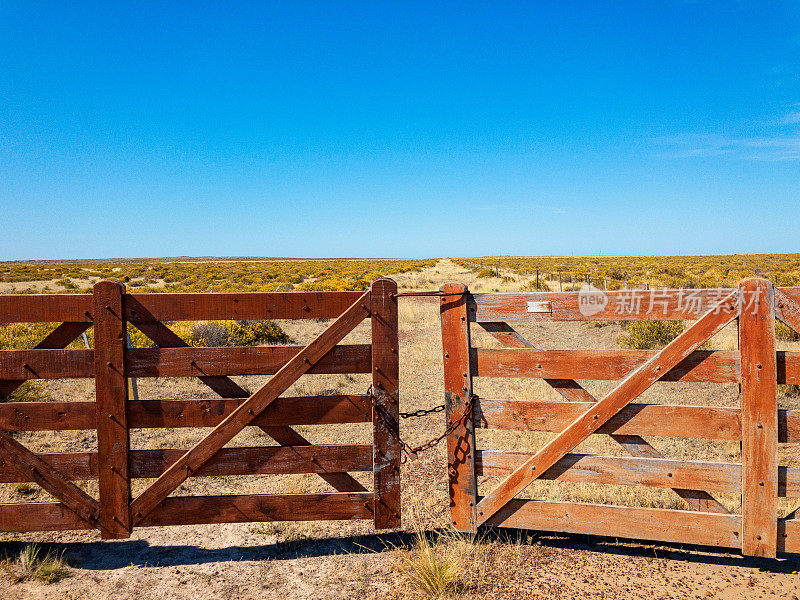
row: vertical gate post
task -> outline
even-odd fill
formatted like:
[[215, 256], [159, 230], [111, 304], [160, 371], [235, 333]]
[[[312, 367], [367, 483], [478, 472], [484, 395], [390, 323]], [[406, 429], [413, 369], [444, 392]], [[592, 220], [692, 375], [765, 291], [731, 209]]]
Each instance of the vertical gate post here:
[[775, 557], [777, 548], [778, 441], [776, 354], [775, 339], [774, 288], [768, 280], [760, 278], [746, 278], [739, 283], [740, 299], [739, 335], [741, 359], [742, 485], [742, 531], [741, 538], [743, 554], [762, 557]]
[[127, 381], [125, 370], [126, 325], [122, 304], [126, 286], [114, 281], [101, 281], [94, 286], [93, 307], [95, 382], [96, 392], [100, 519], [103, 526], [102, 538], [128, 538], [131, 532], [130, 505], [130, 484], [128, 464], [129, 454], [129, 435], [126, 410], [127, 394]]
[[400, 468], [401, 450], [399, 441], [399, 359], [397, 284], [392, 279], [382, 278], [372, 283], [370, 297], [370, 307], [372, 334], [372, 385], [375, 392], [373, 396], [374, 402], [389, 419], [378, 418], [378, 410], [373, 409], [373, 464], [374, 486], [374, 526], [378, 529], [392, 528], [401, 526]]
[[460, 423], [447, 438], [448, 455], [449, 494], [452, 525], [458, 530], [474, 532], [477, 527], [476, 511], [477, 497], [477, 484], [475, 472], [475, 446], [474, 419], [472, 411], [464, 418], [465, 412], [472, 401], [472, 380], [470, 364], [470, 340], [468, 310], [468, 289], [462, 284], [445, 284], [440, 290], [446, 295], [441, 298], [441, 314], [445, 399], [448, 428], [461, 418]]

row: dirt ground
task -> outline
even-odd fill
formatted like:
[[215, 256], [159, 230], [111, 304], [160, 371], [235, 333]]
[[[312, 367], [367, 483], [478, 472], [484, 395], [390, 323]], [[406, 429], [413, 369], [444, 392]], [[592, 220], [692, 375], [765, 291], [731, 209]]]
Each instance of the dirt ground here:
[[[0, 536], [0, 556], [16, 557], [27, 542], [38, 541], [47, 549], [63, 552], [70, 566], [70, 576], [52, 585], [29, 580], [19, 582], [0, 571], [0, 599], [135, 599], [190, 598], [194, 600], [268, 598], [329, 599], [348, 598], [425, 598], [403, 575], [402, 562], [416, 527], [436, 535], [447, 523], [445, 452], [441, 446], [403, 467], [404, 530], [397, 532], [373, 532], [370, 522], [265, 523], [136, 529], [129, 540], [102, 542], [94, 531]], [[667, 599], [690, 598], [800, 598], [800, 556], [790, 556], [775, 560], [749, 560], [734, 552], [578, 536], [543, 535], [532, 532], [486, 532], [460, 552], [460, 597], [493, 599], [518, 598]], [[401, 410], [440, 405], [443, 399], [438, 303], [435, 298], [401, 299]], [[684, 508], [671, 491], [647, 488], [540, 482], [527, 490], [530, 497]], [[265, 477], [193, 478], [178, 493], [308, 492], [329, 489], [312, 475]], [[618, 325], [559, 324], [524, 327], [520, 332], [543, 348], [615, 348], [622, 331]], [[437, 289], [444, 281], [463, 281], [476, 291], [518, 289], [522, 281], [480, 280], [451, 261], [441, 261], [434, 269], [396, 277], [405, 289]], [[660, 384], [646, 394], [644, 401], [731, 405], [737, 403], [737, 386], [714, 384]], [[669, 457], [738, 461], [738, 444], [653, 437], [649, 441]], [[308, 376], [286, 394], [363, 393], [368, 382], [365, 376]], [[478, 380], [475, 388], [480, 395], [503, 394], [521, 397], [554, 397], [541, 381], [507, 380]], [[95, 443], [93, 432], [34, 435], [19, 438], [33, 449], [59, 451], [92, 448]], [[190, 380], [140, 381], [141, 398], [212, 396], [202, 385]], [[198, 430], [147, 430], [132, 436], [133, 447], [187, 447], [205, 432]], [[299, 428], [302, 434], [317, 443], [365, 443], [370, 439], [368, 425]], [[479, 446], [506, 449], [535, 447], [548, 438], [544, 434], [480, 431]], [[402, 433], [413, 445], [443, 430], [442, 413], [402, 423]], [[48, 388], [55, 399], [91, 400], [91, 382], [53, 382]], [[40, 490], [21, 492], [8, 483], [0, 486], [0, 503], [48, 499]], [[325, 327], [321, 322], [281, 323], [298, 342], [306, 341]], [[591, 452], [622, 453], [608, 439], [595, 435], [580, 448]], [[735, 332], [727, 330], [712, 340], [715, 348], [735, 348]], [[248, 429], [236, 441], [244, 445], [267, 442], [266, 438]], [[794, 448], [782, 449], [782, 464], [799, 466]], [[366, 341], [368, 333], [362, 328], [352, 333], [344, 343]], [[266, 378], [236, 378], [252, 390]], [[719, 498], [733, 510], [740, 508], [739, 498]], [[780, 509], [783, 515], [796, 508], [796, 503], [783, 500]], [[590, 391], [601, 392], [613, 384], [588, 384]], [[476, 341], [488, 346], [494, 342], [476, 334]], [[356, 476], [365, 483], [371, 478], [367, 472]], [[84, 489], [97, 491], [90, 482]]]

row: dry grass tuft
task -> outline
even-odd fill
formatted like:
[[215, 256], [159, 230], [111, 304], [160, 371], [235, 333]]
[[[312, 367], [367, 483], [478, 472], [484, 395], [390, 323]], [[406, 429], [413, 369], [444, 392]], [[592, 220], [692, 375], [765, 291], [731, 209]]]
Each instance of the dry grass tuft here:
[[5, 569], [14, 580], [18, 582], [26, 580], [35, 580], [50, 584], [62, 580], [70, 575], [68, 563], [63, 559], [63, 553], [57, 553], [49, 550], [42, 558], [40, 544], [33, 543], [25, 546], [15, 560], [5, 560], [4, 565]]
[[408, 553], [401, 556], [399, 569], [410, 585], [430, 598], [442, 598], [460, 590], [461, 586], [459, 579], [461, 568], [461, 563], [458, 555], [448, 551], [447, 545], [433, 544], [424, 531], [418, 530], [415, 535], [416, 539], [413, 549]]

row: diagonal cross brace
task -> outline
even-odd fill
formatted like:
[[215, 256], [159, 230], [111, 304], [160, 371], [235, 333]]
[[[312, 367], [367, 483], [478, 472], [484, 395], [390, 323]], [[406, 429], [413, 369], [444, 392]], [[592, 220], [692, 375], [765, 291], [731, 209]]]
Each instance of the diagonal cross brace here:
[[[134, 323], [141, 331], [161, 348], [189, 347], [186, 342], [160, 321]], [[246, 399], [250, 394], [229, 377], [223, 376], [199, 376], [200, 380], [212, 390], [224, 398], [239, 398]], [[264, 425], [259, 426], [261, 430], [282, 446], [310, 446], [311, 442], [289, 426], [278, 425], [272, 426]], [[367, 489], [347, 472], [341, 473], [317, 473], [320, 477], [339, 492], [363, 492]]]
[[354, 328], [369, 315], [370, 292], [368, 290], [323, 332], [285, 364], [266, 384], [243, 402], [205, 437], [169, 467], [143, 492], [130, 504], [134, 524], [138, 523], [193, 473], [199, 469], [293, 383], [304, 374]]
[[649, 360], [631, 373], [609, 393], [516, 469], [476, 506], [478, 524], [483, 524], [505, 505], [518, 493], [603, 425], [629, 403], [645, 391], [663, 375], [687, 357], [703, 343], [735, 318], [739, 311], [739, 292], [735, 290]]
[[[710, 494], [704, 491], [672, 488], [675, 493], [680, 497], [694, 510], [729, 514], [728, 510]], [[488, 333], [506, 346], [518, 348], [534, 348], [536, 347], [505, 322], [487, 322], [480, 324]], [[634, 457], [661, 459], [665, 457], [643, 438], [637, 435], [631, 435], [611, 434], [610, 437]], [[545, 382], [566, 399], [572, 401], [596, 403], [597, 399], [576, 381], [572, 379], [546, 379]]]
[[78, 487], [49, 463], [25, 447], [4, 430], [0, 429], [0, 452], [2, 459], [21, 474], [35, 482], [70, 510], [95, 527], [101, 526], [98, 519], [100, 510], [99, 503]]
[[[66, 347], [86, 330], [93, 325], [91, 322], [65, 322], [60, 324], [41, 341], [33, 349], [62, 349]], [[4, 380], [0, 380], [0, 398], [7, 397], [23, 384], [25, 380], [8, 379]]]
[[778, 288], [774, 288], [775, 298], [775, 314], [778, 319], [798, 333], [800, 333], [800, 305]]

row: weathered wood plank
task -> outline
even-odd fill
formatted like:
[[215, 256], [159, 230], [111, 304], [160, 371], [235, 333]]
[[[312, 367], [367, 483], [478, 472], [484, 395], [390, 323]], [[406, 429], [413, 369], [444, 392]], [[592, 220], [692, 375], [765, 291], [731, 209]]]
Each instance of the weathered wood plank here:
[[94, 377], [94, 351], [87, 349], [34, 349], [30, 350], [10, 350], [0, 351], [0, 379], [7, 380], [17, 380], [15, 387], [22, 381], [32, 379], [51, 379], [90, 378]]
[[[183, 497], [169, 498], [140, 525], [156, 526], [259, 521], [345, 520], [372, 518], [372, 493], [335, 493], [331, 494]], [[27, 503], [23, 504], [0, 504], [0, 532], [29, 532], [92, 529], [91, 525], [78, 517], [59, 503]]]
[[[336, 396], [279, 397], [253, 421], [252, 425], [261, 427], [274, 426], [326, 424], [343, 423], [357, 423], [371, 421], [371, 407], [366, 395], [346, 395]], [[129, 403], [129, 420], [131, 428], [184, 427], [215, 427], [240, 404], [243, 400], [231, 398], [227, 399], [150, 400]]]
[[[628, 485], [641, 485], [657, 487], [737, 493], [741, 492], [741, 466], [736, 464], [695, 461], [683, 461], [661, 458], [650, 458], [588, 455], [584, 454], [568, 454], [543, 474], [539, 479], [589, 483]], [[506, 476], [534, 454], [530, 452], [506, 452], [483, 450], [476, 453], [476, 468], [478, 475], [495, 476]], [[791, 478], [792, 484], [800, 474], [800, 470], [792, 470]]]
[[371, 285], [371, 292], [372, 386], [376, 405], [381, 411], [373, 410], [373, 461], [374, 525], [376, 529], [394, 528], [401, 526], [400, 464], [401, 458], [401, 448], [398, 442], [399, 436], [399, 358], [398, 335], [398, 308], [396, 296], [397, 284], [390, 279], [378, 279]]
[[0, 504], [0, 532], [7, 533], [15, 532], [20, 533], [48, 531], [79, 530], [94, 529], [95, 525], [81, 518], [63, 504], [55, 502], [40, 502], [37, 503]]
[[149, 487], [131, 503], [131, 512], [135, 523], [139, 522], [160, 503], [193, 472], [200, 468], [294, 382], [314, 365], [362, 321], [369, 314], [369, 292], [366, 292], [331, 325], [288, 362], [261, 388], [247, 399], [206, 436], [172, 465]]
[[[736, 494], [741, 493], [741, 465], [733, 463], [718, 463], [702, 461], [683, 461], [661, 458], [602, 456], [579, 454], [568, 454], [542, 475], [540, 479], [576, 482], [627, 485], [640, 485], [691, 490], [702, 490]], [[488, 450], [479, 450], [476, 454], [476, 471], [479, 476], [505, 476], [533, 454], [529, 452], [508, 452]], [[780, 466], [778, 470], [778, 496], [783, 497], [800, 498], [800, 469]]]
[[115, 281], [101, 281], [94, 285], [94, 328], [95, 342], [94, 359], [99, 477], [100, 521], [103, 526], [102, 539], [129, 537], [132, 529], [129, 508], [131, 494], [128, 463], [129, 437], [126, 408], [128, 387], [125, 371], [125, 346], [127, 326], [123, 317], [122, 302], [125, 286]]
[[742, 370], [741, 400], [742, 442], [742, 551], [746, 556], [775, 557], [777, 550], [778, 442], [777, 391], [776, 381], [774, 292], [771, 282], [760, 278], [747, 278], [740, 283], [739, 288], [742, 303], [739, 320], [739, 336]]
[[[600, 302], [587, 303], [594, 295], [577, 292], [488, 293], [474, 294], [469, 309], [470, 320], [477, 322], [539, 322], [562, 321], [691, 320], [697, 319], [731, 293], [732, 289], [654, 290], [629, 290], [605, 291], [595, 290], [594, 294]], [[529, 302], [535, 306], [550, 302], [551, 312], [529, 311]]]
[[92, 322], [92, 313], [93, 303], [91, 294], [1, 294], [0, 299], [0, 323], [60, 322]]
[[458, 421], [459, 424], [447, 438], [448, 450], [448, 489], [452, 524], [457, 530], [474, 532], [477, 527], [475, 507], [477, 503], [477, 478], [475, 472], [475, 449], [474, 416], [472, 412], [464, 419], [465, 410], [472, 402], [472, 381], [470, 365], [470, 333], [467, 313], [469, 292], [463, 284], [451, 283], [440, 288], [446, 295], [441, 298], [440, 312], [441, 316], [445, 398], [448, 428]]
[[[192, 477], [268, 474], [316, 473], [335, 474], [360, 471], [370, 471], [372, 467], [372, 445], [306, 445], [302, 446], [280, 446], [223, 448], [200, 469]], [[133, 477], [142, 478], [158, 477], [172, 464], [184, 454], [185, 450], [177, 449], [159, 450], [139, 450], [131, 452], [131, 473]]]
[[[631, 403], [616, 414], [597, 430], [597, 434], [636, 435], [678, 437], [693, 437], [709, 439], [741, 439], [741, 426], [738, 408], [684, 405], [666, 405]], [[476, 401], [476, 424], [479, 428], [559, 432], [591, 408], [594, 403], [587, 402], [534, 401], [481, 398]], [[791, 410], [792, 431], [796, 431], [798, 414]]]
[[509, 501], [521, 490], [599, 428], [607, 421], [659, 379], [662, 373], [670, 370], [736, 317], [738, 310], [738, 292], [732, 292], [730, 296], [708, 312], [677, 338], [668, 344], [649, 361], [633, 372], [603, 398], [547, 443], [533, 456], [498, 485], [492, 493], [482, 499], [477, 508], [479, 521], [483, 522]]
[[[366, 395], [337, 396], [280, 397], [253, 421], [253, 425], [261, 427], [275, 426], [333, 424], [338, 423], [359, 423], [371, 421], [371, 407]], [[240, 404], [242, 400], [213, 398], [203, 399], [128, 401], [128, 423], [130, 428], [195, 427], [215, 427]], [[8, 431], [69, 430], [96, 429], [96, 411], [94, 402], [71, 402], [45, 401], [0, 403], [0, 427]]]
[[168, 497], [138, 524], [142, 526], [190, 525], [194, 524], [286, 521], [339, 520], [373, 519], [372, 493], [330, 493], [323, 494], [251, 495]]
[[[372, 470], [372, 445], [306, 445], [301, 446], [239, 447], [222, 449], [192, 477], [308, 473], [320, 473], [333, 474]], [[98, 461], [96, 452], [41, 453], [41, 458], [50, 464], [69, 480], [92, 480], [98, 478]], [[135, 478], [155, 478], [186, 452], [180, 449], [131, 450], [129, 463], [130, 477]], [[13, 483], [30, 481], [30, 477], [15, 470], [0, 457], [0, 483]]]
[[331, 319], [338, 317], [364, 293], [356, 291], [350, 292], [339, 292], [242, 293], [179, 293], [127, 294], [124, 299], [125, 318], [133, 323], [156, 321], [236, 320], [285, 319], [304, 319], [308, 318]]
[[[221, 347], [217, 348], [195, 347], [171, 348], [130, 348], [127, 353], [127, 374], [131, 377], [185, 377], [239, 375], [274, 374], [301, 350], [303, 346], [268, 346], [264, 347]], [[371, 346], [366, 344], [336, 346], [309, 370], [309, 374], [332, 373], [371, 373]]]
[[564, 502], [557, 502], [514, 499], [505, 505], [487, 521], [487, 525], [526, 529], [623, 538], [735, 548], [741, 547], [739, 541], [741, 518], [737, 515], [666, 509], [644, 508]]
[[[673, 487], [673, 491], [688, 504], [690, 508], [707, 512], [717, 512], [728, 513], [727, 509], [707, 492]], [[621, 435], [611, 434], [611, 438], [633, 456], [642, 458], [659, 459], [664, 457], [642, 437], [633, 435]], [[588, 392], [575, 379], [552, 379], [546, 378], [545, 381], [563, 397], [569, 401], [582, 401], [594, 403], [598, 400]], [[517, 348], [536, 348], [505, 323], [482, 323], [482, 327], [502, 343]]]
[[94, 402], [77, 402], [44, 401], [40, 402], [0, 402], [0, 428], [10, 431], [29, 431], [52, 430], [58, 431], [90, 429], [96, 429], [96, 411]]
[[[546, 350], [509, 348], [497, 349], [474, 348], [471, 352], [473, 363], [473, 376], [484, 377], [525, 377], [554, 379], [619, 380], [654, 357], [658, 351], [638, 350]], [[660, 376], [660, 381], [714, 382], [725, 383], [739, 381], [739, 368], [738, 351], [696, 351], [674, 368]], [[789, 370], [790, 377], [800, 379], [800, 352], [795, 360], [790, 361]]]

